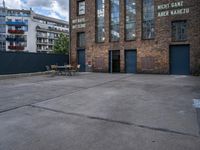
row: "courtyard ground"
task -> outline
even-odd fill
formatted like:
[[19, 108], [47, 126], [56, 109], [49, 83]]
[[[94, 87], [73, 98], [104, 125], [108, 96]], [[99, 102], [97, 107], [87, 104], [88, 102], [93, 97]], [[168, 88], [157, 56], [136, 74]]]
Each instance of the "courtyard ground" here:
[[0, 150], [200, 150], [200, 111], [195, 109], [192, 105], [194, 99], [200, 99], [200, 77], [185, 76], [153, 75], [109, 74], [99, 73], [85, 73], [70, 77], [58, 76], [53, 78], [47, 75], [16, 78], [10, 79], [0, 80]]

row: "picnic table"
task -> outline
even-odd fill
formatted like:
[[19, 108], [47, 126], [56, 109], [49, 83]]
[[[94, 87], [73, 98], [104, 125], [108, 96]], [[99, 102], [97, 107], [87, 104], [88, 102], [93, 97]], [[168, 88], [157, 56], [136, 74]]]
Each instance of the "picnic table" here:
[[73, 68], [73, 66], [69, 65], [66, 65], [62, 66], [56, 66], [57, 71], [62, 74], [62, 72], [63, 72], [68, 75], [71, 76], [72, 76], [72, 72], [71, 72]]
[[65, 65], [61, 66], [55, 65], [51, 65], [51, 69], [55, 71], [56, 73], [61, 74], [64, 72], [66, 75], [71, 76], [73, 75], [71, 74], [77, 72], [80, 67], [80, 65], [77, 65], [77, 67], [75, 67], [71, 65]]

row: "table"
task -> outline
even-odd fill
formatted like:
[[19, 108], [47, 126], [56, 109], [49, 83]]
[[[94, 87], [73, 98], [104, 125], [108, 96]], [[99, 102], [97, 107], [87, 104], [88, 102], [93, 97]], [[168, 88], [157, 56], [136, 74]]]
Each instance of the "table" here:
[[62, 66], [56, 66], [56, 68], [61, 74], [63, 70], [66, 74], [68, 71], [68, 75], [71, 76], [72, 76], [72, 72], [71, 71], [73, 68], [73, 66], [69, 65], [66, 65]]

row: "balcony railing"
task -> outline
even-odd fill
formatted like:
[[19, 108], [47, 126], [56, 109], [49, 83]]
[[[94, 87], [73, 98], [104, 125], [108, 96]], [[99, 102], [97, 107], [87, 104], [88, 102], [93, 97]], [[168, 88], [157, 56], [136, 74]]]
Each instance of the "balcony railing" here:
[[26, 26], [27, 24], [27, 23], [20, 21], [7, 21], [6, 24], [12, 26]]
[[30, 17], [30, 14], [18, 14], [8, 13], [5, 15], [10, 16], [23, 17]]
[[37, 34], [37, 37], [47, 38], [47, 35], [41, 34]]
[[44, 41], [37, 41], [37, 44], [42, 45], [48, 45], [48, 42]]
[[16, 42], [25, 42], [26, 41], [25, 38], [15, 37], [7, 37], [6, 39], [7, 41]]
[[15, 34], [24, 34], [24, 31], [22, 30], [8, 30], [8, 33]]
[[10, 45], [9, 47], [8, 45], [8, 49], [13, 50], [24, 50], [24, 46], [16, 46]]

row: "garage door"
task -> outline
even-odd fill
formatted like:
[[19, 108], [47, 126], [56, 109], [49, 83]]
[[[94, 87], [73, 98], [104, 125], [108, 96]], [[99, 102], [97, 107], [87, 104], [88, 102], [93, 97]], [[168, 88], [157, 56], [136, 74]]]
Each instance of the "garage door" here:
[[180, 45], [178, 46], [170, 46], [170, 72], [171, 74], [182, 75], [189, 75], [190, 73], [190, 52], [189, 52], [190, 50], [189, 45]]
[[77, 52], [77, 63], [80, 64], [80, 72], [85, 72], [85, 50], [83, 49], [78, 49]]
[[137, 63], [136, 65], [137, 59], [137, 55], [135, 50], [126, 50], [125, 53], [125, 69], [126, 73], [136, 73], [137, 69]]

